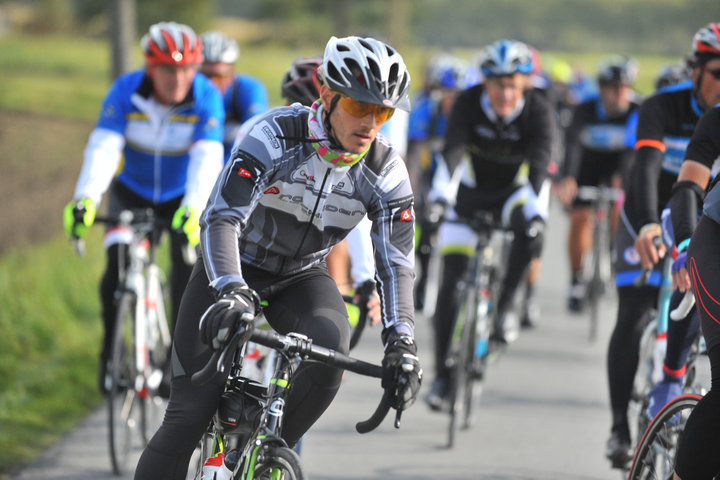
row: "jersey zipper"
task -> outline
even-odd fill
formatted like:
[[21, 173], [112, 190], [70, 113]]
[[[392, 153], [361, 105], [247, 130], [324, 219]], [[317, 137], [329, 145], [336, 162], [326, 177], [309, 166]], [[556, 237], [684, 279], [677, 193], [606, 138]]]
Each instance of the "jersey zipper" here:
[[307, 225], [305, 229], [302, 237], [295, 254], [293, 258], [298, 258], [301, 248], [305, 240], [310, 228], [312, 228], [314, 218], [319, 206], [327, 179], [331, 171], [331, 168], [328, 168], [325, 173], [317, 198], [317, 199], [310, 217], [310, 221]]

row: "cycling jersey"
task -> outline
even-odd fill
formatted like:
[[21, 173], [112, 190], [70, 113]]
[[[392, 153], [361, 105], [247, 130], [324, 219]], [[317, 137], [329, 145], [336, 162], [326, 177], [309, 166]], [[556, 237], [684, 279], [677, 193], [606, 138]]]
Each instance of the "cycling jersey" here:
[[446, 116], [442, 114], [439, 102], [430, 95], [426, 93], [413, 101], [413, 109], [410, 114], [408, 130], [408, 139], [411, 141], [424, 141], [442, 138], [444, 134], [447, 121]]
[[671, 189], [677, 177], [688, 144], [702, 112], [692, 91], [693, 87], [691, 82], [685, 82], [658, 91], [646, 100], [640, 108], [636, 136], [636, 147], [637, 154], [630, 179], [625, 207], [629, 219], [635, 231], [649, 223], [658, 223], [659, 213], [671, 198]]
[[[480, 84], [461, 92], [456, 100], [447, 125], [443, 154], [449, 170], [453, 172], [466, 152], [469, 156], [469, 161], [458, 189], [455, 209], [460, 216], [472, 217], [472, 211], [485, 205], [497, 204], [499, 200], [506, 198], [516, 190], [519, 183], [530, 182], [536, 195], [540, 192], [543, 182], [547, 178], [555, 123], [554, 112], [542, 95], [533, 90], [527, 90], [515, 112], [503, 119], [497, 118], [490, 104], [484, 85]], [[521, 168], [525, 163], [528, 167], [527, 174]]]
[[223, 102], [226, 114], [224, 129], [223, 140], [225, 151], [225, 162], [230, 158], [231, 149], [240, 125], [245, 122], [253, 116], [265, 112], [268, 108], [268, 98], [265, 86], [257, 79], [248, 75], [239, 74], [224, 94]]
[[413, 306], [412, 301], [414, 220], [413, 197], [406, 168], [401, 157], [382, 136], [377, 136], [363, 160], [351, 166], [333, 166], [319, 156], [308, 138], [309, 108], [296, 104], [273, 109], [257, 118], [237, 144], [232, 158], [219, 177], [202, 218], [201, 246], [211, 286], [218, 291], [231, 282], [244, 282], [239, 261], [278, 275], [292, 275], [303, 271], [322, 261], [333, 245], [339, 242], [367, 214], [373, 223], [372, 234], [384, 325], [403, 334], [413, 335]]
[[[685, 159], [694, 161], [703, 164], [715, 175], [720, 157], [720, 137], [718, 133], [720, 125], [720, 107], [716, 107], [708, 111], [700, 120], [686, 152]], [[705, 199], [703, 206], [703, 213], [720, 224], [720, 188], [716, 187], [718, 182], [713, 182], [714, 184]]]
[[565, 159], [563, 165], [564, 176], [576, 178], [579, 185], [597, 185], [602, 181], [607, 181], [614, 173], [621, 173], [622, 166], [627, 166], [632, 158], [635, 135], [634, 128], [636, 124], [639, 100], [632, 100], [627, 111], [613, 118], [608, 117], [601, 98], [596, 97], [575, 107], [571, 123], [565, 135], [566, 146]]
[[88, 197], [98, 203], [114, 175], [122, 153], [125, 162], [117, 180], [131, 191], [152, 203], [161, 203], [185, 196], [183, 203], [202, 209], [221, 166], [223, 110], [220, 95], [213, 85], [203, 75], [196, 75], [186, 99], [178, 105], [168, 106], [160, 104], [154, 99], [152, 82], [143, 70], [119, 76], [105, 97], [97, 124], [85, 151], [85, 160], [75, 193], [75, 198]]

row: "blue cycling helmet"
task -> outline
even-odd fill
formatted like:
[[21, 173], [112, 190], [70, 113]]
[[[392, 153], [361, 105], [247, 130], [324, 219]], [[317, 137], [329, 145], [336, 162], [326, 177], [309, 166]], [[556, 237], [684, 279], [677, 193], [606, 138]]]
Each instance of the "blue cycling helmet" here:
[[533, 63], [532, 52], [525, 43], [515, 40], [502, 39], [484, 48], [481, 53], [480, 62], [480, 68], [484, 77], [512, 75], [518, 73], [528, 75], [533, 71]]
[[446, 54], [440, 54], [431, 59], [426, 68], [426, 80], [428, 88], [456, 89], [463, 88], [467, 65], [462, 59]]

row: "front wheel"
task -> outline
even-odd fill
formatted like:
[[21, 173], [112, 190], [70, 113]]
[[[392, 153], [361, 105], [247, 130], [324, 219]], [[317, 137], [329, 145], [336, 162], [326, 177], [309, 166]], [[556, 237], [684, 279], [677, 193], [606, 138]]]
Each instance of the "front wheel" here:
[[683, 395], [671, 401], [659, 412], [649, 425], [635, 453], [628, 480], [665, 480], [672, 477], [678, 446], [688, 417], [701, 398], [697, 395]]
[[109, 367], [111, 379], [107, 398], [110, 454], [113, 471], [119, 475], [125, 473], [130, 467], [130, 456], [134, 448], [141, 448], [145, 445], [141, 437], [141, 432], [144, 422], [144, 408], [143, 399], [136, 393], [135, 384], [138, 374], [135, 359], [135, 319], [136, 297], [132, 292], [127, 292], [122, 295], [118, 307]]
[[255, 470], [254, 479], [287, 480], [304, 480], [306, 476], [302, 468], [299, 455], [292, 449], [285, 447], [276, 447], [267, 450], [258, 460]]

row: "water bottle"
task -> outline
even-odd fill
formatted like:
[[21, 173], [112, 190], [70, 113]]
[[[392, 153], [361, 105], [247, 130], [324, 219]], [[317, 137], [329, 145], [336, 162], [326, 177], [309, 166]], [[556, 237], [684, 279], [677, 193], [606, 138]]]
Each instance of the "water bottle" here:
[[241, 455], [239, 450], [230, 450], [227, 454], [221, 453], [207, 459], [204, 464], [202, 471], [202, 480], [233, 480], [233, 472], [239, 460]]

